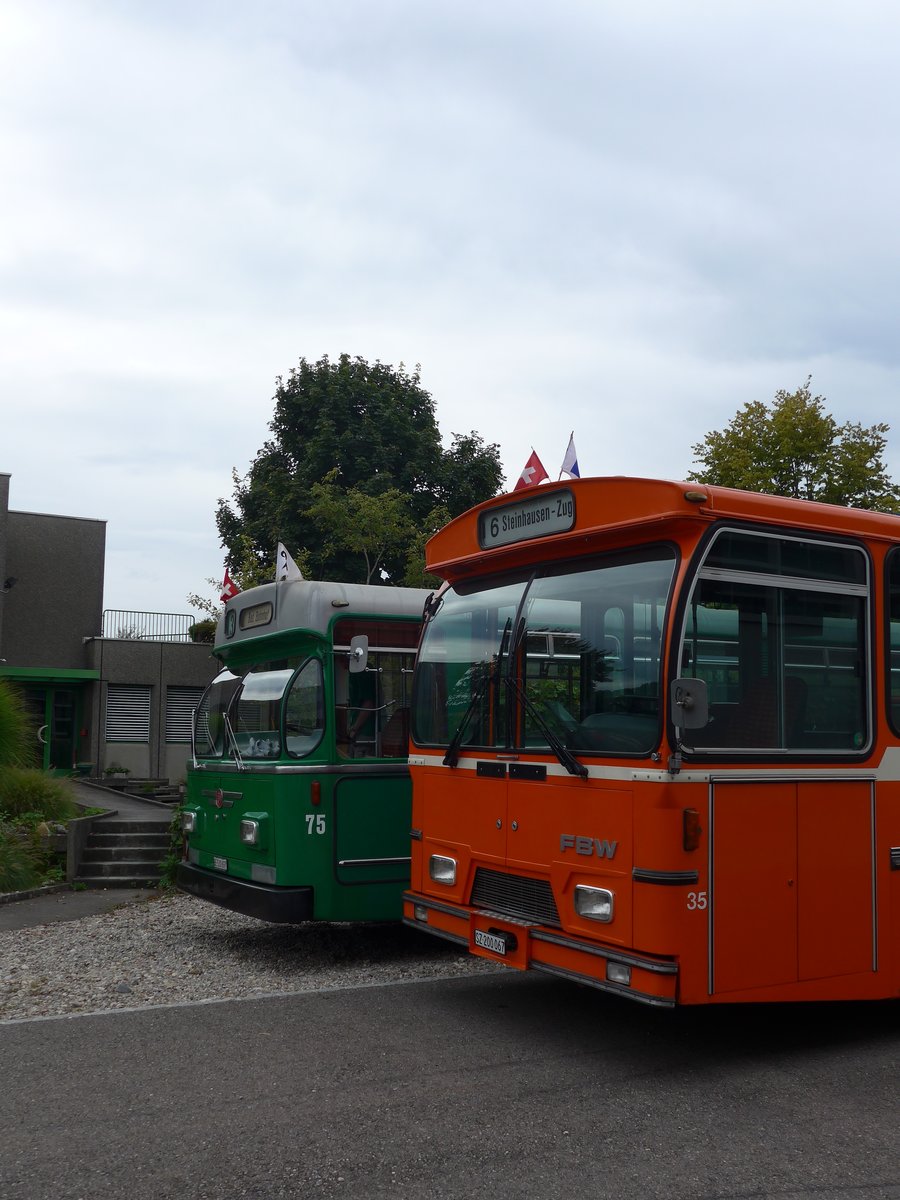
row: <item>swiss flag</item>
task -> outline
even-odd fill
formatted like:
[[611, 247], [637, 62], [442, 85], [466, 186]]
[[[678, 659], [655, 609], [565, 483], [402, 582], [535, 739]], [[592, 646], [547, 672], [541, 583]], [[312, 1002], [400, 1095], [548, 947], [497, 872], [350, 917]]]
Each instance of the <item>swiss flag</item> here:
[[222, 587], [223, 589], [220, 598], [223, 603], [239, 594], [240, 590], [232, 580], [226, 566]]
[[533, 450], [516, 483], [513, 490], [517, 490], [536, 485], [549, 478], [548, 474], [535, 451]]

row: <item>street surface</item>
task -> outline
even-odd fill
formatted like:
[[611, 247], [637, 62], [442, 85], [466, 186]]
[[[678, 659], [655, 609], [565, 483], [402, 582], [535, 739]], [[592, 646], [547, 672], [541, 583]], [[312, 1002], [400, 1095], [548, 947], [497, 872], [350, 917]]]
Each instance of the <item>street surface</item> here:
[[0, 1024], [0, 1197], [4, 1200], [231, 1200], [238, 1197], [371, 1197], [635, 1200], [900, 1200], [900, 1007], [890, 1004], [654, 1011], [560, 981], [506, 974]]

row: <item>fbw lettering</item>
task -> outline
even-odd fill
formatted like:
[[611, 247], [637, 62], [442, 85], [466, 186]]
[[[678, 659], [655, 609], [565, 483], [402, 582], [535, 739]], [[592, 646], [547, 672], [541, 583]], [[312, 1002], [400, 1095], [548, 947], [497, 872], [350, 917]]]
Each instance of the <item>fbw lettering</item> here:
[[566, 834], [561, 834], [560, 839], [560, 851], [563, 853], [573, 848], [577, 854], [587, 856], [595, 855], [600, 858], [613, 858], [616, 852], [618, 843], [591, 837]]

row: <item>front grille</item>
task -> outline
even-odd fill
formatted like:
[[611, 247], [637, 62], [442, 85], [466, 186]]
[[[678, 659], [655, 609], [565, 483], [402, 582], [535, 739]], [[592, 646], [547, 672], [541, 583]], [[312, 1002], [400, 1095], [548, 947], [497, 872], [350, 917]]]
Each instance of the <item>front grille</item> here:
[[507, 874], [483, 868], [477, 868], [470, 903], [475, 907], [489, 909], [501, 915], [507, 915], [543, 925], [561, 927], [561, 922], [549, 882]]

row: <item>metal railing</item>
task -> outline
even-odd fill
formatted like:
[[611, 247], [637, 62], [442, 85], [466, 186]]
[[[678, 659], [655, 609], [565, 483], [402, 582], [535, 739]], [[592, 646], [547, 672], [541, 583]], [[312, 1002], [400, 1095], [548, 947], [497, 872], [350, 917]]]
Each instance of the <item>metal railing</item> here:
[[131, 611], [127, 610], [103, 610], [103, 637], [111, 639], [155, 641], [191, 642], [190, 629], [200, 618], [191, 614], [181, 614]]

